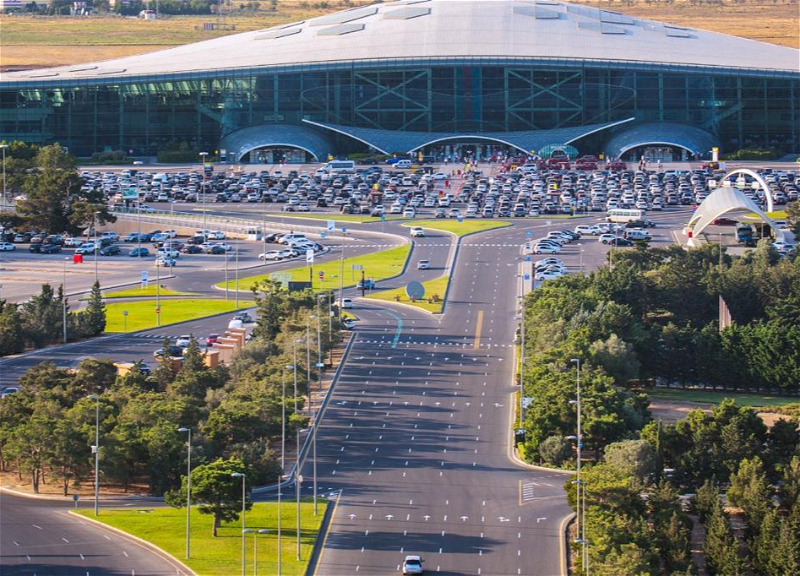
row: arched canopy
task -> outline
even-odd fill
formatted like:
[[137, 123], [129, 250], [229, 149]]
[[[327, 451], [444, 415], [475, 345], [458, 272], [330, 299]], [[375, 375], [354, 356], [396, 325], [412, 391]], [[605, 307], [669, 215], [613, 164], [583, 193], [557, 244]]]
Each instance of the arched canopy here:
[[694, 237], [700, 234], [717, 219], [726, 216], [749, 216], [753, 214], [771, 227], [779, 239], [782, 235], [772, 221], [757, 205], [738, 189], [730, 187], [719, 187], [706, 198], [700, 205], [689, 221], [688, 226], [692, 230]]
[[232, 133], [222, 139], [219, 147], [226, 150], [228, 158], [238, 162], [248, 153], [259, 148], [272, 147], [285, 147], [296, 148], [307, 152], [318, 161], [325, 158], [335, 149], [327, 135], [307, 126], [299, 125], [273, 124], [263, 124], [245, 128]]
[[764, 192], [767, 205], [767, 211], [771, 213], [774, 211], [774, 204], [771, 192], [766, 182], [758, 173], [746, 168], [740, 168], [729, 171], [722, 179], [722, 182], [726, 181], [732, 176], [742, 174], [750, 176], [756, 180]]
[[633, 117], [619, 121], [599, 124], [533, 131], [483, 132], [439, 132], [397, 131], [320, 123], [304, 119], [305, 123], [348, 136], [384, 154], [396, 152], [414, 152], [426, 146], [445, 141], [460, 141], [481, 140], [505, 144], [526, 154], [533, 153], [543, 147], [555, 143], [567, 145], [589, 135], [633, 120]]
[[604, 148], [608, 157], [616, 158], [635, 148], [648, 145], [663, 146], [672, 146], [684, 149], [693, 154], [706, 154], [716, 144], [717, 139], [713, 134], [695, 126], [671, 123], [646, 123], [627, 127], [614, 134], [607, 142]]

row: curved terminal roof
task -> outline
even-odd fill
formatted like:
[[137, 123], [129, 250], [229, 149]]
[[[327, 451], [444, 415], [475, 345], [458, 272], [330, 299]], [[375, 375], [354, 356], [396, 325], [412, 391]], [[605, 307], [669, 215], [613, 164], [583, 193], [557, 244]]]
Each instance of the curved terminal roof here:
[[742, 216], [754, 214], [772, 228], [780, 239], [782, 235], [771, 220], [756, 204], [740, 191], [733, 187], [724, 186], [718, 188], [713, 192], [702, 202], [689, 221], [688, 226], [692, 230], [695, 237], [702, 233], [705, 229], [717, 219], [726, 216]]
[[608, 157], [619, 157], [629, 150], [645, 145], [669, 145], [683, 148], [693, 153], [704, 155], [708, 154], [712, 147], [718, 144], [718, 138], [702, 128], [683, 124], [669, 123], [643, 123], [624, 129], [616, 133], [609, 139], [604, 148]]
[[219, 147], [226, 150], [227, 157], [235, 162], [240, 162], [243, 156], [255, 149], [267, 146], [285, 146], [299, 148], [309, 153], [318, 161], [327, 157], [335, 148], [330, 138], [326, 135], [305, 125], [263, 124], [240, 129], [224, 137], [220, 143]]
[[413, 152], [431, 144], [451, 140], [468, 141], [472, 139], [503, 143], [519, 150], [526, 154], [533, 153], [548, 145], [566, 145], [591, 134], [633, 121], [634, 117], [620, 121], [582, 126], [533, 131], [483, 132], [466, 133], [452, 132], [431, 132], [397, 131], [319, 123], [304, 119], [305, 124], [315, 126], [351, 137], [384, 154], [390, 154], [396, 152]]
[[106, 80], [110, 78], [166, 74], [194, 73], [241, 68], [331, 64], [344, 62], [401, 59], [463, 59], [570, 60], [717, 67], [798, 73], [799, 50], [716, 33], [691, 29], [640, 19], [601, 9], [546, 0], [402, 0], [351, 9], [306, 21], [194, 43], [165, 50], [103, 62], [4, 74], [4, 82], [34, 81], [49, 82], [77, 79]]

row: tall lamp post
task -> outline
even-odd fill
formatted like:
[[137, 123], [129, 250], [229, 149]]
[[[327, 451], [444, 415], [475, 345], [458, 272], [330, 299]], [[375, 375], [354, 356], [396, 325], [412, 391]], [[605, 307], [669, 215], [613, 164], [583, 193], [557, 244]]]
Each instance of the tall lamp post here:
[[[302, 477], [300, 474], [300, 428], [296, 427], [296, 455], [295, 474], [296, 508], [296, 550], [297, 560], [300, 560], [300, 496]], [[300, 338], [293, 341], [293, 352], [294, 394], [294, 413], [297, 414], [298, 410], [297, 362], [297, 344], [303, 344], [305, 339]]]
[[205, 171], [207, 152], [200, 152], [199, 155], [201, 157], [202, 161], [203, 174], [201, 184], [201, 191], [203, 210], [203, 226], [204, 234], [207, 227], [206, 192], [206, 173]]
[[245, 523], [246, 501], [246, 475], [243, 473], [235, 472], [230, 475], [234, 478], [241, 478], [242, 486], [242, 539], [241, 562], [241, 570], [242, 576], [245, 576], [245, 563], [246, 559], [245, 542]]
[[66, 266], [68, 261], [70, 260], [69, 257], [65, 257], [63, 263], [62, 295], [62, 314], [63, 336], [63, 343], [66, 344], [68, 339], [67, 326], [67, 305], [66, 290], [67, 292], [66, 283]]
[[9, 146], [6, 144], [0, 144], [0, 150], [2, 150], [2, 180], [3, 184], [2, 193], [3, 202], [8, 204], [7, 194], [6, 175], [6, 150]]
[[581, 360], [578, 358], [572, 358], [570, 362], [576, 365], [576, 400], [570, 402], [576, 404], [577, 416], [577, 432], [576, 441], [577, 449], [576, 510], [577, 521], [576, 528], [576, 542], [581, 543], [581, 561], [585, 563], [586, 548], [585, 531], [585, 492], [581, 478], [582, 433], [581, 385], [580, 377], [581, 375]]
[[99, 434], [99, 394], [92, 394], [88, 397], [96, 401], [96, 415], [95, 438], [95, 445], [91, 447], [94, 454], [94, 502], [94, 516], [99, 516]]
[[190, 529], [191, 507], [191, 438], [192, 436], [190, 428], [184, 427], [180, 427], [177, 432], [184, 433], [188, 433], [187, 448], [187, 500], [186, 505], [187, 509], [186, 520], [186, 559], [190, 559]]

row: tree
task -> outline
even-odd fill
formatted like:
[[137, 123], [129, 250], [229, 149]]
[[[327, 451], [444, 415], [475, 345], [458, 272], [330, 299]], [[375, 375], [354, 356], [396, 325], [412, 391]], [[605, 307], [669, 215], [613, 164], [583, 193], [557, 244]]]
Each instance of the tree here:
[[[245, 473], [245, 469], [243, 464], [237, 457], [226, 460], [218, 459], [208, 464], [199, 466], [192, 471], [192, 495], [194, 500], [199, 506], [200, 513], [213, 515], [212, 536], [216, 538], [218, 529], [222, 522], [231, 522], [237, 520], [242, 509], [242, 498], [241, 479], [233, 477], [232, 473]], [[183, 476], [181, 490], [167, 493], [164, 500], [172, 506], [180, 508], [186, 504], [187, 477]], [[246, 491], [245, 504], [245, 509], [251, 509], [252, 501]]]
[[741, 507], [744, 511], [750, 534], [757, 534], [768, 511], [773, 508], [771, 501], [773, 490], [766, 476], [761, 459], [757, 455], [751, 459], [742, 461], [737, 472], [731, 478], [731, 485], [727, 493], [728, 500], [733, 504]]
[[0, 311], [0, 356], [22, 352], [24, 350], [25, 342], [22, 320], [16, 304], [8, 303], [4, 301], [0, 301], [1, 308]]
[[253, 330], [253, 337], [263, 337], [272, 342], [281, 330], [282, 321], [281, 306], [282, 308], [283, 298], [286, 292], [282, 287], [280, 283], [274, 280], [265, 280], [251, 287], [258, 307], [258, 315], [256, 327]]
[[589, 350], [592, 359], [595, 364], [602, 367], [614, 379], [617, 384], [622, 385], [639, 377], [640, 364], [631, 344], [627, 343], [615, 334], [611, 334], [605, 341], [597, 341], [592, 344]]
[[75, 159], [61, 145], [55, 144], [40, 149], [33, 160], [35, 168], [27, 177], [25, 187], [27, 191], [27, 198], [17, 204], [17, 209], [32, 226], [50, 233], [73, 232], [70, 220], [72, 197], [80, 191], [82, 184], [77, 172]]
[[706, 562], [707, 573], [714, 575], [718, 574], [724, 576], [744, 576], [746, 572], [746, 564], [739, 554], [739, 547], [735, 537], [732, 532], [729, 521], [722, 508], [722, 504], [717, 501], [706, 521], [706, 538], [703, 546]]
[[540, 444], [539, 449], [540, 455], [545, 462], [553, 465], [559, 467], [572, 456], [572, 442], [562, 436], [555, 435], [547, 438]]
[[81, 334], [84, 336], [96, 336], [104, 332], [106, 325], [106, 313], [99, 282], [96, 281], [93, 285], [86, 309], [80, 314]]
[[613, 466], [617, 468], [626, 474], [633, 476], [642, 481], [648, 478], [653, 474], [655, 463], [655, 454], [651, 445], [645, 440], [625, 440], [607, 445], [605, 451], [605, 460], [608, 465]]

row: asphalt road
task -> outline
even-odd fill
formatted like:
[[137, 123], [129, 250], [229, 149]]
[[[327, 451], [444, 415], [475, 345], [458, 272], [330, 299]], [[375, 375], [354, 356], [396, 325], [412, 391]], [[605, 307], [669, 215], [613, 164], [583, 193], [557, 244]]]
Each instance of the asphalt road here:
[[[574, 226], [579, 220], [554, 220], [551, 225], [526, 219], [508, 227], [465, 238], [460, 249], [444, 315], [440, 319], [413, 308], [360, 299], [354, 312], [361, 318], [354, 343], [320, 429], [318, 471], [320, 492], [339, 491], [341, 496], [317, 571], [334, 576], [356, 572], [375, 574], [397, 573], [405, 553], [422, 553], [428, 570], [452, 574], [504, 574], [560, 575], [562, 522], [570, 512], [563, 497], [564, 474], [528, 469], [513, 462], [508, 455], [512, 397], [513, 345], [521, 245], [529, 238], [524, 231], [531, 228], [534, 239], [552, 229]], [[2, 574], [175, 574], [175, 569], [159, 557], [64, 514], [63, 504], [15, 498], [4, 494], [0, 498], [0, 550]], [[200, 336], [226, 329], [228, 314], [130, 335], [116, 335], [34, 352], [0, 362], [0, 384], [12, 383], [27, 368], [46, 359], [70, 367], [87, 356], [126, 361], [150, 358], [163, 337], [191, 333]], [[400, 286], [409, 281], [434, 279], [442, 274], [452, 245], [452, 235], [434, 232], [416, 242], [410, 261], [431, 259], [433, 269], [419, 272], [412, 264], [402, 278], [381, 283], [386, 287]], [[603, 262], [607, 248], [591, 238], [567, 246], [561, 256], [571, 271], [590, 270]], [[218, 269], [197, 272], [186, 277], [186, 282], [212, 283], [221, 280]], [[347, 245], [346, 251], [372, 252], [381, 243], [371, 236]], [[673, 242], [669, 229], [657, 227], [655, 243]], [[674, 224], [686, 219], [682, 214], [666, 213], [657, 219]], [[398, 223], [386, 223], [386, 232], [407, 233]], [[275, 270], [291, 267], [297, 263], [280, 263]], [[310, 478], [310, 459], [302, 473]], [[339, 257], [334, 248], [327, 258]], [[352, 288], [344, 295], [357, 296]]]

